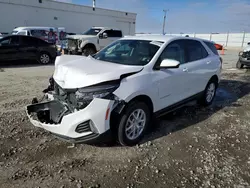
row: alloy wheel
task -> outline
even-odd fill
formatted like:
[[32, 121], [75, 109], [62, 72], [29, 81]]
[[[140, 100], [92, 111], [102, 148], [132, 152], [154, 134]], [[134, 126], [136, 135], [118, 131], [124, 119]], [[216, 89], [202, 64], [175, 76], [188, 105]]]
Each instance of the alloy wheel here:
[[210, 83], [210, 84], [207, 89], [206, 96], [206, 100], [209, 104], [213, 99], [215, 94], [216, 88], [216, 87], [214, 83]]
[[128, 118], [125, 127], [125, 133], [126, 137], [130, 140], [134, 140], [138, 138], [141, 134], [143, 131], [145, 127], [146, 121], [146, 113], [141, 109], [137, 109], [133, 111]]
[[48, 64], [50, 62], [50, 58], [48, 54], [42, 54], [40, 57], [40, 62], [43, 64]]

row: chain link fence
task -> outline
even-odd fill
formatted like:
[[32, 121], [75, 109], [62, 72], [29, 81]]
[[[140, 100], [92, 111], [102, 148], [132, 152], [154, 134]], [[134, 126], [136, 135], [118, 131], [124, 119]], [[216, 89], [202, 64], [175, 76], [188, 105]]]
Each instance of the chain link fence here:
[[[229, 33], [211, 33], [207, 34], [189, 33], [176, 34], [172, 33], [166, 33], [166, 35], [182, 36], [186, 36], [187, 35], [190, 37], [195, 37], [213, 41], [224, 46], [225, 47], [237, 47], [241, 48], [247, 46], [247, 43], [250, 42], [250, 33], [243, 32], [241, 33], [231, 33], [227, 32]], [[149, 35], [147, 34], [135, 34], [138, 35]], [[160, 34], [149, 34], [152, 35], [162, 35]]]

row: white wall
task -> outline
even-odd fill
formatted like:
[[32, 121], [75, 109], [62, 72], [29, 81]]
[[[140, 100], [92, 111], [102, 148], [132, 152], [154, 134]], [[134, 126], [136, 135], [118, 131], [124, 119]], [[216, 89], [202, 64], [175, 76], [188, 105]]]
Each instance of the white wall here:
[[[247, 46], [247, 43], [250, 42], [250, 33], [233, 33], [215, 34], [197, 34], [191, 33], [193, 34], [170, 34], [172, 35], [183, 36], [188, 35], [191, 37], [195, 37], [204, 39], [209, 40], [211, 40], [215, 42], [225, 46], [228, 47], [243, 47]], [[146, 34], [135, 34], [138, 35], [148, 35]], [[154, 35], [156, 34], [151, 34]], [[167, 35], [169, 35], [168, 33]]]
[[133, 34], [135, 33], [135, 28], [136, 14], [97, 8], [93, 12], [93, 8], [91, 7], [56, 2], [49, 0], [42, 0], [42, 4], [37, 0], [0, 0], [0, 32], [11, 32], [15, 27], [24, 26], [38, 26], [61, 27], [66, 27], [66, 32], [74, 32], [78, 33], [83, 32], [93, 26], [120, 27], [126, 35]]

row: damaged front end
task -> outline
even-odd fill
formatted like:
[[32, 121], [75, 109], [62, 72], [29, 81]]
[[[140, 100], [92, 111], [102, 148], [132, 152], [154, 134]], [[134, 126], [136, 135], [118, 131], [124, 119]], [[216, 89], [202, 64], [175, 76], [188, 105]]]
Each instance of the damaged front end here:
[[77, 55], [81, 54], [81, 51], [80, 46], [82, 41], [78, 39], [68, 38], [67, 40], [68, 46], [67, 50], [69, 54]]
[[239, 52], [239, 60], [241, 64], [245, 65], [250, 66], [250, 46], [249, 46], [247, 47], [243, 50], [244, 51]]
[[83, 88], [75, 89], [63, 89], [50, 77], [50, 84], [48, 88], [43, 91], [45, 94], [42, 100], [38, 101], [35, 97], [32, 101], [32, 104], [27, 106], [26, 112], [32, 124], [45, 129], [64, 139], [76, 142], [82, 142], [93, 139], [104, 133], [110, 129], [110, 117], [111, 113], [114, 109], [118, 114], [124, 105], [122, 101], [112, 93], [119, 87], [119, 80], [115, 81], [110, 81]]

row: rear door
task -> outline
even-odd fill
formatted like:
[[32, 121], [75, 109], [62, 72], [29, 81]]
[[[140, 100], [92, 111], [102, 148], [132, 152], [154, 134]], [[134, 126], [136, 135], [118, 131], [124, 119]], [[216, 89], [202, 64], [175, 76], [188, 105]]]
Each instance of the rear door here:
[[21, 41], [20, 50], [23, 55], [23, 58], [26, 59], [35, 59], [37, 56], [38, 50], [37, 50], [39, 43], [36, 41], [40, 39], [37, 39], [32, 37], [26, 36], [21, 36]]
[[189, 78], [192, 84], [189, 85], [188, 91], [188, 95], [191, 96], [197, 94], [205, 89], [205, 88], [210, 76], [207, 69], [208, 64], [211, 63], [208, 52], [207, 51], [200, 41], [190, 39], [186, 39], [185, 42], [185, 46], [187, 53], [187, 59], [186, 68], [189, 75]]
[[108, 38], [111, 44], [113, 41], [119, 40], [118, 39], [122, 38], [122, 32], [119, 30], [107, 30], [106, 33], [107, 31]]
[[214, 43], [207, 41], [203, 41], [205, 45], [206, 49], [207, 47], [209, 51], [210, 49], [209, 55], [212, 62], [213, 63], [208, 63], [208, 69], [213, 72], [212, 73], [216, 71], [215, 69], [219, 69], [217, 68], [219, 67], [220, 72], [222, 68], [222, 60], [214, 44]]
[[102, 33], [107, 33], [108, 38], [101, 38], [99, 41], [100, 47], [103, 48], [116, 40], [117, 40], [122, 37], [122, 32], [118, 30], [106, 30]]

